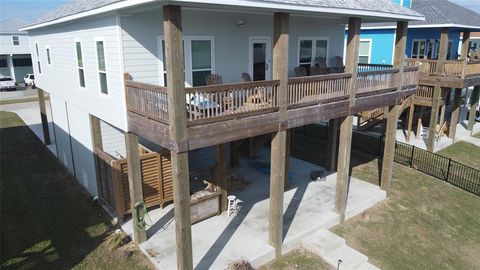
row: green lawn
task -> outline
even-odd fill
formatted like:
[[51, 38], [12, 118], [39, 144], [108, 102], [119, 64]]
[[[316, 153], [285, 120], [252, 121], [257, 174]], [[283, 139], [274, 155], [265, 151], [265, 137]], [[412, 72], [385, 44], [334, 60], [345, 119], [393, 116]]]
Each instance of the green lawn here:
[[1, 158], [0, 182], [1, 186], [1, 206], [0, 211], [1, 241], [0, 260], [2, 269], [154, 269], [147, 258], [131, 243], [117, 244], [123, 237], [113, 233], [115, 227], [100, 206], [94, 203], [68, 172], [35, 136], [15, 113], [0, 112]]
[[327, 264], [322, 258], [315, 254], [311, 252], [304, 249], [299, 249], [288, 253], [275, 260], [274, 261], [260, 267], [256, 270], [333, 270], [334, 268]]
[[480, 169], [480, 147], [470, 143], [462, 141], [459, 141], [438, 152], [438, 154], [444, 156], [449, 157], [456, 161], [475, 168]]
[[[389, 199], [377, 205], [361, 215], [349, 220], [345, 224], [334, 227], [332, 231], [345, 238], [348, 245], [368, 256], [371, 263], [382, 269], [473, 269], [480, 269], [480, 197], [474, 195], [407, 167], [398, 164], [394, 164], [392, 191]], [[322, 165], [325, 158], [325, 142], [316, 138], [321, 136], [307, 136], [297, 133], [295, 137], [295, 145], [292, 151], [292, 155]], [[354, 177], [373, 183], [378, 184], [380, 165], [376, 156], [353, 150], [351, 158], [352, 172]], [[477, 157], [479, 149], [468, 148], [472, 158]], [[476, 158], [475, 162], [480, 162], [480, 158]]]

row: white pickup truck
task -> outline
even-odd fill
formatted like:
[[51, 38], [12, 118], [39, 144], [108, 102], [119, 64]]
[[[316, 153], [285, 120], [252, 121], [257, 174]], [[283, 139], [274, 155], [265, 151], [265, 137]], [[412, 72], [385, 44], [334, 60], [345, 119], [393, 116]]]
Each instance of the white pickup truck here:
[[6, 76], [0, 75], [0, 91], [7, 90], [16, 90], [16, 85], [15, 83], [10, 77]]

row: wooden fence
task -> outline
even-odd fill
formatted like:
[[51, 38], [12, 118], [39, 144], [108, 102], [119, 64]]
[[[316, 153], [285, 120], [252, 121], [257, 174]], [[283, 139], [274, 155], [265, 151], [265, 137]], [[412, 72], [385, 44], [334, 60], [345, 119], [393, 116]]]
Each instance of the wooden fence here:
[[[128, 168], [126, 159], [116, 159], [99, 149], [96, 149], [96, 156], [100, 190], [99, 194], [101, 198], [115, 213], [120, 219], [126, 214], [131, 213], [131, 209], [128, 178]], [[163, 153], [151, 152], [141, 149], [140, 152], [140, 159], [143, 191], [144, 201], [147, 207], [160, 206], [167, 202], [173, 201], [173, 191], [171, 165], [170, 157], [169, 153]]]

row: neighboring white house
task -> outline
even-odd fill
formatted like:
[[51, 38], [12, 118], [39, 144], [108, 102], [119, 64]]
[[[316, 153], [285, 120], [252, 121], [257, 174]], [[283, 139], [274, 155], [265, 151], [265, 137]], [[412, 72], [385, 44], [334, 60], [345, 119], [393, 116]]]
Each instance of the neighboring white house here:
[[[58, 157], [87, 189], [93, 195], [97, 195], [96, 177], [92, 149], [92, 138], [89, 117], [93, 115], [102, 120], [102, 134], [104, 145], [107, 144], [111, 155], [126, 156], [123, 133], [127, 128], [123, 73], [128, 71], [136, 81], [161, 85], [165, 85], [165, 67], [163, 61], [163, 34], [162, 7], [165, 1], [146, 0], [140, 1], [99, 1], [76, 0], [44, 17], [38, 22], [23, 29], [29, 33], [31, 51], [37, 86], [50, 94], [55, 133], [54, 141], [58, 150]], [[241, 72], [249, 72], [253, 79], [268, 79], [272, 77], [273, 11], [283, 11], [292, 13], [290, 21], [289, 71], [293, 76], [293, 69], [301, 64], [315, 64], [317, 57], [325, 57], [329, 63], [335, 56], [343, 56], [345, 24], [351, 16], [361, 17], [366, 22], [422, 19], [420, 14], [385, 0], [381, 5], [372, 4], [373, 1], [328, 1], [322, 4], [318, 1], [230, 1], [174, 1], [178, 6], [182, 4], [186, 84], [195, 86], [205, 84], [205, 76], [212, 73], [221, 74], [225, 83], [242, 81]]]
[[17, 82], [23, 82], [23, 77], [27, 74], [33, 73], [28, 34], [29, 33], [18, 30], [22, 27], [26, 26], [30, 22], [19, 18], [12, 18], [0, 22], [0, 75], [9, 76]]

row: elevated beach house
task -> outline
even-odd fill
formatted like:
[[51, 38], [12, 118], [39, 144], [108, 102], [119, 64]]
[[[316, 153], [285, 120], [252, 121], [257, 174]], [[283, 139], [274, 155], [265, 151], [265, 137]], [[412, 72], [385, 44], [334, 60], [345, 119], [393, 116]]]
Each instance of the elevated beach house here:
[[12, 18], [0, 21], [0, 74], [11, 78], [17, 82], [22, 82], [25, 75], [33, 73], [28, 34], [29, 33], [19, 30], [21, 27], [26, 26], [29, 22], [19, 18]]
[[[454, 141], [459, 120], [460, 100], [462, 96], [462, 90], [470, 87], [471, 91], [467, 91], [470, 103], [470, 109], [467, 126], [469, 130], [473, 130], [475, 111], [478, 105], [480, 78], [480, 63], [474, 57], [476, 42], [471, 42], [470, 33], [480, 32], [480, 14], [456, 4], [445, 0], [414, 0], [410, 1], [394, 1], [424, 15], [426, 20], [412, 22], [409, 26], [405, 53], [408, 58], [407, 62], [412, 65], [420, 66], [420, 86], [416, 94], [402, 104], [402, 109], [409, 109], [406, 141], [410, 141], [413, 119], [418, 119], [417, 138], [421, 134], [422, 119], [429, 118], [429, 123], [422, 124], [429, 127], [427, 147], [432, 152], [435, 148], [435, 141], [442, 129], [448, 129], [447, 135]], [[394, 57], [395, 23], [363, 23], [361, 29], [359, 62], [367, 64], [373, 64], [378, 69], [391, 67]], [[369, 117], [382, 118], [382, 111], [364, 113], [361, 121], [367, 127], [375, 122]], [[446, 112], [446, 106], [453, 95], [450, 112]], [[466, 57], [471, 54], [471, 59]], [[450, 115], [447, 120], [446, 115]], [[465, 38], [461, 39], [462, 34]]]
[[[46, 141], [54, 143], [57, 156], [91, 194], [98, 197], [114, 215], [127, 224], [126, 229], [153, 260], [165, 269], [223, 269], [228, 260], [243, 256], [257, 264], [285, 253], [287, 240], [304, 236], [316, 228], [341, 222], [361, 210], [362, 205], [375, 202], [378, 198], [356, 188], [371, 188], [384, 197], [390, 188], [397, 117], [400, 103], [417, 91], [418, 66], [403, 66], [407, 35], [408, 21], [424, 19], [421, 14], [386, 0], [228, 0], [222, 1], [200, 0], [171, 1], [151, 0], [73, 0], [36, 23], [23, 29], [29, 33], [37, 86], [41, 89], [40, 101]], [[361, 181], [352, 182], [349, 175], [353, 114], [389, 106], [381, 188]], [[331, 173], [326, 182], [310, 182], [307, 163], [289, 157], [289, 143], [292, 128], [329, 120], [328, 162], [324, 165]], [[358, 63], [361, 23], [391, 22], [397, 25], [392, 67], [378, 71], [359, 72]], [[256, 149], [262, 140], [270, 146], [261, 150], [264, 160], [251, 165], [238, 155], [244, 144]], [[296, 201], [290, 194], [300, 194], [299, 182], [312, 199], [302, 208], [307, 197]], [[52, 119], [47, 119], [46, 108], [42, 91], [49, 92]], [[203, 178], [208, 185], [201, 195], [193, 190]], [[199, 178], [199, 167], [208, 168], [214, 175]], [[346, 24], [349, 28], [343, 67], [344, 33]], [[231, 194], [237, 195], [245, 205], [240, 211], [236, 207], [238, 202]], [[147, 207], [154, 224], [144, 221]], [[48, 133], [48, 121], [53, 122], [53, 132]], [[246, 193], [235, 193], [236, 187], [243, 187]], [[318, 178], [324, 177], [324, 171], [317, 168]], [[312, 195], [314, 187], [325, 192]], [[229, 175], [233, 169], [239, 169], [238, 175]], [[347, 199], [357, 201], [347, 207]], [[290, 241], [289, 249], [299, 242]], [[296, 222], [301, 214], [304, 221]]]

